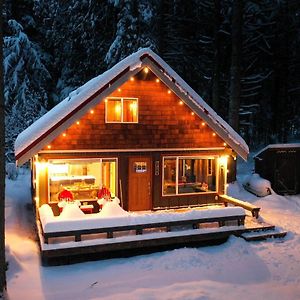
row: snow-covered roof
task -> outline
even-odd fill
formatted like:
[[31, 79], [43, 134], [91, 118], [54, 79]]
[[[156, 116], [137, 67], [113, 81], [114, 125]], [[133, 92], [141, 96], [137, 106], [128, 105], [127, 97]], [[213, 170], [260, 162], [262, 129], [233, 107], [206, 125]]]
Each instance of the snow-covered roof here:
[[44, 115], [21, 133], [20, 133], [15, 142], [15, 153], [18, 165], [21, 165], [29, 159], [54, 139], [66, 129], [73, 124], [75, 120], [81, 117], [93, 106], [101, 101], [110, 93], [129, 78], [129, 76], [138, 72], [144, 67], [148, 65], [151, 70], [156, 69], [155, 74], [181, 98], [183, 97], [184, 102], [193, 109], [196, 114], [207, 122], [210, 127], [216, 131], [236, 153], [246, 160], [249, 150], [247, 145], [240, 135], [233, 130], [170, 66], [149, 48], [144, 48], [127, 57], [107, 71], [89, 81], [69, 94], [69, 96]]
[[296, 148], [300, 148], [300, 143], [288, 143], [286, 144], [269, 144], [269, 145], [265, 147], [257, 153], [256, 153], [254, 157], [257, 157], [258, 156], [266, 150], [269, 149], [281, 149]]

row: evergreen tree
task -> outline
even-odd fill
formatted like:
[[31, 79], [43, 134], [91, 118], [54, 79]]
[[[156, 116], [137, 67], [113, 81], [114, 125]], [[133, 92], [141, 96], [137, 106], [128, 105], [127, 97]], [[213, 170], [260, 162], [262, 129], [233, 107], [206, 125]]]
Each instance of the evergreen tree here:
[[48, 98], [46, 89], [48, 80], [50, 79], [50, 75], [43, 63], [41, 53], [39, 47], [28, 39], [28, 36], [23, 32], [23, 28], [16, 20], [9, 20], [8, 25], [12, 35], [4, 37], [4, 62], [3, 66], [4, 70], [4, 95], [6, 111], [6, 124], [7, 128], [6, 135], [6, 148], [8, 152], [13, 152], [13, 146], [15, 138], [20, 132], [26, 128], [38, 118], [46, 112], [47, 108]]

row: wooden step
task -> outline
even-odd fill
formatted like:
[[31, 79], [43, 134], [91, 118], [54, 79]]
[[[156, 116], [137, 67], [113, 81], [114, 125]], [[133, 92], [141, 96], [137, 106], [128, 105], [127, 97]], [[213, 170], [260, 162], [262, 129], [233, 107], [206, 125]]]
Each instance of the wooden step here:
[[282, 238], [286, 236], [287, 232], [285, 231], [281, 231], [274, 229], [276, 230], [262, 230], [242, 233], [240, 236], [247, 241], [254, 241], [265, 240], [269, 238]]

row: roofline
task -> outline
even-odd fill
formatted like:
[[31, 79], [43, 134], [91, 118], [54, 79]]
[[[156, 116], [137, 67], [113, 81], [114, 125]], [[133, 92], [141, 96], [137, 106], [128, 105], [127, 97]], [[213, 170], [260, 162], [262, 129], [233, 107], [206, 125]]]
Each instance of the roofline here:
[[[213, 122], [209, 116], [209, 112], [204, 108], [199, 109], [199, 104], [189, 93], [188, 97], [178, 86], [178, 85], [184, 89], [170, 74], [166, 74], [166, 70], [153, 56], [148, 53], [144, 53], [138, 57], [142, 62], [140, 66], [131, 70], [131, 66], [129, 64], [113, 78], [103, 86], [76, 107], [30, 144], [25, 148], [16, 154], [17, 165], [21, 165], [24, 163], [39, 151], [40, 151], [43, 146], [58, 136], [63, 130], [72, 125], [71, 121], [74, 117], [79, 118], [85, 114], [89, 108], [90, 105], [94, 105], [94, 101], [100, 101], [109, 94], [116, 88], [115, 86], [123, 84], [129, 77], [134, 75], [140, 71], [146, 65], [168, 86], [172, 89], [174, 93], [186, 103], [198, 116], [206, 121], [211, 128], [217, 132], [236, 153], [246, 160], [249, 152], [240, 145], [232, 140], [227, 132], [226, 128], [223, 129], [218, 125]], [[202, 99], [175, 71], [173, 71], [178, 77], [185, 84], [194, 92], [196, 96]]]
[[259, 156], [263, 152], [268, 149], [277, 149], [294, 148], [300, 148], [300, 143], [288, 143], [286, 144], [270, 144], [265, 147], [256, 153], [253, 157], [254, 158]]

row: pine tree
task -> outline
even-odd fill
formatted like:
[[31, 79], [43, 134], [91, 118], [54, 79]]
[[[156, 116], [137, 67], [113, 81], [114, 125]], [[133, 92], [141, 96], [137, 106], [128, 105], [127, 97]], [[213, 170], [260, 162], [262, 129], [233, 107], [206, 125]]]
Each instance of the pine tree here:
[[23, 28], [19, 23], [14, 20], [9, 20], [8, 25], [12, 35], [4, 37], [4, 65], [4, 94], [6, 114], [6, 124], [7, 128], [6, 135], [6, 149], [13, 154], [13, 144], [16, 137], [20, 132], [26, 128], [38, 118], [46, 112], [47, 108], [48, 98], [46, 89], [48, 80], [50, 80], [50, 75], [43, 63], [41, 53], [39, 47], [28, 39], [28, 36], [23, 32]]

